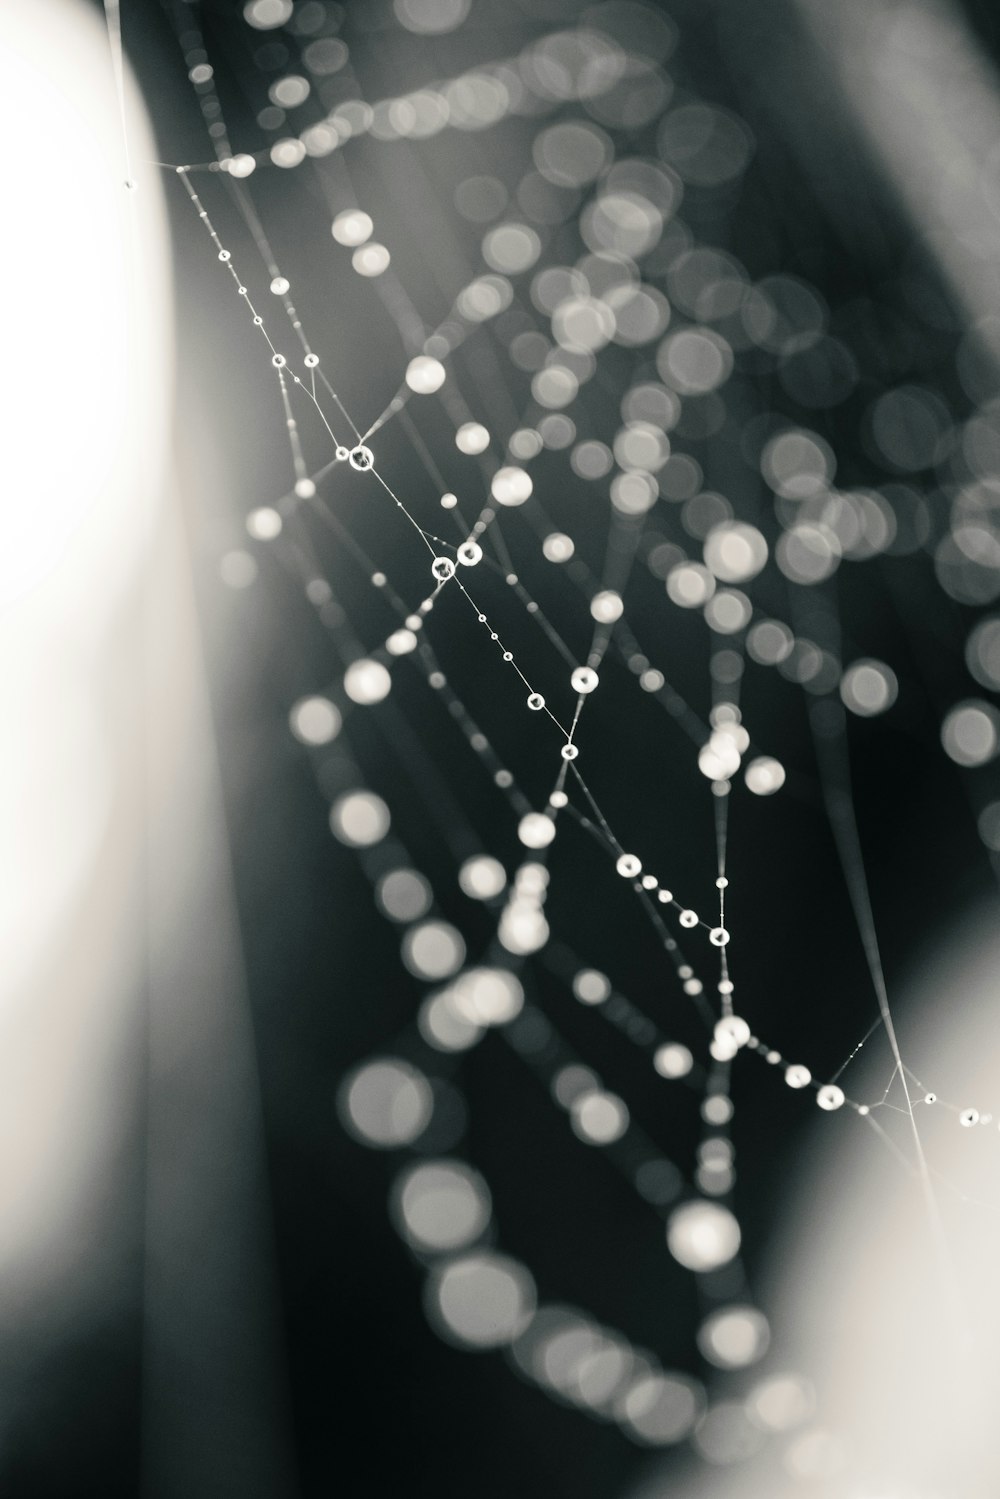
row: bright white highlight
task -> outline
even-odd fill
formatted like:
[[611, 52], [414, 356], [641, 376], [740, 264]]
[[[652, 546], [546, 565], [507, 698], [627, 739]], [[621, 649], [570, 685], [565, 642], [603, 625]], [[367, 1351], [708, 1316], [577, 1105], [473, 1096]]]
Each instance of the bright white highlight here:
[[294, 735], [304, 743], [312, 745], [322, 745], [332, 742], [339, 734], [342, 724], [342, 715], [333, 703], [320, 695], [298, 700], [290, 712], [290, 724]]
[[720, 1204], [705, 1200], [687, 1202], [671, 1212], [667, 1227], [667, 1242], [670, 1252], [680, 1264], [693, 1271], [708, 1271], [716, 1269], [732, 1260], [739, 1250], [741, 1239], [739, 1224], [731, 1212]]
[[406, 371], [405, 382], [412, 391], [419, 394], [432, 394], [441, 388], [446, 378], [446, 371], [444, 366], [439, 360], [425, 356], [418, 356], [409, 363]]
[[433, 1272], [427, 1284], [425, 1302], [429, 1316], [443, 1338], [456, 1344], [478, 1348], [500, 1347], [510, 1343], [522, 1332], [530, 1319], [536, 1300], [534, 1281], [525, 1266], [507, 1256], [490, 1252], [481, 1252], [453, 1259]]
[[460, 1161], [439, 1160], [420, 1164], [408, 1169], [398, 1178], [393, 1190], [393, 1211], [405, 1236], [417, 1249], [439, 1252], [454, 1251], [466, 1247], [479, 1237], [489, 1222], [491, 1206], [489, 1190], [481, 1175]]
[[348, 669], [344, 678], [344, 689], [348, 697], [358, 705], [372, 705], [384, 699], [391, 689], [392, 681], [390, 674], [385, 666], [374, 660], [366, 658], [353, 663]]

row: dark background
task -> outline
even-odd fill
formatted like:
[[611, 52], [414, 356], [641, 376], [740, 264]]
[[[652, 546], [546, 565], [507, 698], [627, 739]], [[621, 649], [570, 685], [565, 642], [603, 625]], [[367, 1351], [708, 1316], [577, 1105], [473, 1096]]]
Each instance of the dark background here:
[[[522, 1063], [496, 1034], [462, 1058], [429, 1058], [412, 1027], [422, 987], [406, 974], [355, 855], [330, 839], [326, 811], [331, 792], [287, 729], [290, 703], [340, 678], [336, 613], [321, 619], [278, 550], [259, 549], [260, 577], [249, 591], [231, 594], [219, 582], [219, 556], [244, 544], [243, 515], [286, 491], [288, 447], [248, 320], [175, 178], [164, 173], [175, 251], [178, 352], [177, 449], [205, 638], [262, 1100], [288, 1405], [274, 1417], [289, 1430], [299, 1494], [611, 1498], [653, 1461], [620, 1435], [519, 1381], [499, 1354], [465, 1354], [438, 1341], [421, 1312], [422, 1269], [389, 1226], [385, 1198], [398, 1161], [374, 1155], [345, 1135], [335, 1110], [338, 1082], [358, 1060], [393, 1050], [460, 1082], [469, 1104], [466, 1138], [457, 1146], [490, 1181], [501, 1246], [530, 1265], [542, 1298], [580, 1304], [670, 1365], [702, 1374], [692, 1338], [699, 1312], [687, 1276], [664, 1253], [661, 1222], [596, 1152], [580, 1146]], [[742, 192], [721, 205], [691, 194], [680, 211], [699, 239], [733, 250], [754, 277], [784, 271], [814, 282], [837, 317], [863, 304], [875, 334], [853, 344], [862, 375], [856, 394], [827, 413], [799, 408], [766, 372], [741, 376], [716, 437], [674, 441], [772, 542], [778, 531], [759, 472], [739, 455], [740, 428], [770, 410], [828, 436], [843, 484], [884, 481], [861, 438], [864, 412], [880, 389], [911, 379], [939, 387], [958, 419], [969, 407], [952, 368], [960, 325], [785, 2], [761, 0], [753, 6], [671, 4], [681, 41], [667, 68], [680, 87], [738, 110], [759, 143]], [[857, 811], [889, 988], [901, 989], [915, 959], [914, 932], [930, 940], [993, 885], [959, 772], [939, 751], [940, 700], [975, 692], [961, 654], [973, 613], [948, 600], [923, 554], [842, 565], [832, 583], [845, 630], [844, 659], [866, 653], [891, 662], [902, 686], [888, 718], [849, 723]], [[536, 121], [514, 117], [483, 133], [446, 132], [426, 143], [356, 141], [314, 167], [259, 170], [248, 184], [308, 331], [349, 410], [371, 421], [393, 395], [408, 355], [374, 285], [352, 275], [347, 252], [330, 254], [328, 192], [371, 212], [400, 282], [431, 328], [449, 311], [438, 277], [459, 289], [477, 267], [480, 231], [453, 210], [455, 184], [488, 171], [513, 190], [529, 164]], [[785, 792], [769, 800], [733, 793], [729, 850], [738, 1010], [787, 1055], [807, 1057], [817, 1075], [836, 1069], [876, 1015], [870, 981], [820, 800], [804, 691], [772, 670], [748, 663], [742, 696], [756, 741], [790, 767]], [[441, 784], [508, 870], [517, 862], [516, 824], [420, 675], [402, 664], [386, 704], [350, 718], [349, 746], [366, 782], [389, 801], [396, 830], [474, 952], [489, 941], [491, 918], [460, 895], [441, 824], [449, 819]], [[142, 1315], [128, 1293], [98, 1332], [45, 1367], [13, 1430], [5, 1493], [126, 1496], [140, 1491]], [[641, 831], [649, 863], [704, 891], [715, 873], [711, 796], [691, 768], [688, 742], [611, 653], [580, 733], [589, 781], [615, 827]], [[553, 850], [550, 925], [681, 1040], [699, 1041], [646, 923], [609, 885], [604, 854], [568, 820]], [[814, 1128], [839, 1129], [749, 1057], [735, 1071], [737, 1194], [750, 1280], [766, 1261], [777, 1214]], [[342, 27], [362, 96], [371, 100], [518, 50], [548, 26], [519, 7], [473, 3], [473, 24], [436, 41], [408, 36], [375, 5], [347, 5]], [[635, 1050], [534, 966], [533, 996], [668, 1156], [690, 1166], [700, 1129], [693, 1096], [664, 1086]], [[547, 793], [552, 747], [447, 591], [427, 628], [445, 670], [533, 798]], [[146, 0], [124, 15], [126, 47], [146, 95], [164, 162], [206, 162], [211, 156], [168, 13]], [[640, 561], [629, 584], [627, 616], [650, 657], [704, 717], [710, 707], [707, 630], [663, 600], [663, 586]], [[256, 121], [270, 75], [252, 53], [283, 37], [249, 32], [236, 5], [205, 4], [199, 14], [236, 149], [268, 143]], [[342, 483], [338, 473], [322, 495], [408, 598], [420, 598], [426, 559], [373, 481]], [[354, 637], [371, 650], [394, 625], [331, 530], [309, 521], [304, 536]], [[606, 530], [599, 506], [559, 453], [532, 464], [536, 487], [599, 572]], [[502, 519], [524, 580], [582, 656], [578, 601], [538, 556], [525, 514]], [[397, 420], [376, 437], [379, 468], [432, 527], [442, 512]], [[562, 672], [492, 578], [476, 578], [485, 604], [555, 697]], [[218, 176], [196, 184], [263, 305], [267, 280]], [[613, 352], [607, 382], [585, 386], [574, 411], [581, 434], [610, 439], [618, 423]], [[446, 478], [457, 469], [442, 412], [432, 400], [409, 406]], [[807, 168], [811, 138], [851, 181], [850, 214]], [[759, 607], [788, 620], [790, 587], [772, 565], [748, 590]], [[490, 392], [475, 390], [475, 348], [497, 339], [486, 327], [454, 359], [457, 378], [479, 416]], [[139, 1149], [108, 1212], [111, 1232], [142, 1195]], [[774, 89], [789, 89], [807, 145], [793, 150], [773, 107]], [[191, 1493], [278, 1493], [260, 1476], [233, 1473]], [[993, 6], [963, 7], [986, 50], [998, 49]], [[675, 508], [660, 504], [647, 520], [660, 539], [685, 541]], [[580, 254], [571, 219], [544, 252], [556, 264]], [[505, 362], [506, 378], [523, 410], [529, 378]], [[652, 137], [617, 137], [620, 154], [644, 154]], [[947, 523], [944, 503], [931, 501], [937, 536]]]

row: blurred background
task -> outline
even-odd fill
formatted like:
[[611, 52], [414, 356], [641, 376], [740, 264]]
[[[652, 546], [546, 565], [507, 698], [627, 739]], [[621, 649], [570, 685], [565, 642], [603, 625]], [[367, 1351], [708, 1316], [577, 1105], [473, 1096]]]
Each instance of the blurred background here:
[[[2, 1145], [0, 1476], [10, 1495], [515, 1495], [817, 1494], [867, 1499], [997, 1492], [989, 1424], [997, 1312], [988, 1288], [997, 1217], [995, 873], [1000, 844], [1000, 403], [998, 20], [989, 4], [500, 0], [252, 0], [248, 5], [47, 0], [1, 22], [18, 145], [11, 190], [9, 555], [3, 566], [10, 842]], [[715, 928], [721, 827], [738, 1044], [713, 1029], [730, 1004]], [[431, 555], [455, 556], [493, 494], [478, 560], [432, 594]], [[568, 799], [550, 844], [522, 831], [563, 772]], [[614, 871], [623, 849], [678, 895], [671, 906]], [[574, 732], [580, 761], [568, 770], [551, 716], [524, 707], [530, 689]], [[687, 1244], [677, 1243], [679, 1205], [715, 1205]], [[500, 467], [531, 475], [530, 498], [501, 499]], [[878, 1005], [883, 975], [905, 1064], [902, 1075]], [[599, 668], [593, 696], [570, 689], [573, 664]], [[124, 50], [124, 141], [114, 67], [119, 22]], [[335, 454], [365, 437], [376, 473]]]

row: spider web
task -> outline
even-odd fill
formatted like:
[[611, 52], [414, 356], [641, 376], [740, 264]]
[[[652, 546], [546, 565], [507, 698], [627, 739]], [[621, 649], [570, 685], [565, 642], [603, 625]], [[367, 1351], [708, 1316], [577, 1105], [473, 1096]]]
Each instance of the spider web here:
[[[896, 1029], [854, 801], [848, 718], [890, 720], [902, 685], [891, 664], [868, 656], [837, 576], [847, 567], [900, 567], [930, 543], [925, 479], [958, 428], [931, 384], [870, 396], [869, 472], [839, 487], [836, 413], [867, 377], [864, 348], [833, 332], [821, 292], [777, 266], [754, 277], [738, 255], [740, 185], [755, 172], [753, 134], [743, 118], [694, 88], [670, 16], [646, 5], [599, 5], [550, 27], [518, 24], [516, 50], [493, 56], [494, 28], [466, 21], [467, 4], [402, 0], [382, 18], [413, 74], [393, 96], [369, 101], [351, 37], [355, 16], [289, 0], [255, 0], [245, 8], [247, 40], [280, 34], [286, 59], [267, 93], [258, 69], [246, 73], [272, 144], [245, 152], [225, 121], [219, 78], [235, 62], [210, 54], [192, 5], [171, 12], [216, 159], [155, 167], [198, 217], [225, 296], [253, 332], [257, 363], [233, 374], [255, 410], [271, 399], [287, 437], [287, 489], [254, 495], [244, 542], [221, 558], [222, 581], [238, 590], [284, 571], [323, 626], [333, 662], [329, 679], [289, 705], [291, 731], [311, 757], [335, 838], [356, 858], [418, 998], [410, 1020], [341, 1080], [343, 1128], [369, 1148], [412, 1153], [390, 1190], [391, 1221], [426, 1270], [426, 1312], [443, 1338], [463, 1348], [503, 1347], [513, 1368], [552, 1397], [652, 1448], [687, 1441], [708, 1461], [736, 1461], [811, 1415], [805, 1381], [751, 1372], [767, 1350], [768, 1324], [740, 1255], [744, 1184], [736, 1178], [735, 1073], [745, 1101], [777, 1094], [860, 1120], [922, 1193], [944, 1288], [963, 1318], [940, 1212], [941, 1178], [921, 1138], [926, 1109], [946, 1109], [969, 1129], [994, 1122], [989, 1110], [943, 1099], [911, 1070]], [[582, 1150], [597, 1150], [662, 1226], [663, 1251], [696, 1278], [701, 1373], [673, 1366], [583, 1309], [538, 1300], [537, 1277], [510, 1249], [462, 1119], [478, 1115], [473, 1051], [505, 1046]], [[739, 977], [752, 949], [779, 938], [741, 920], [742, 845], [777, 799], [824, 807], [853, 925], [870, 983], [871, 1022], [816, 1049], [771, 1032], [768, 1004]], [[446, 314], [425, 320], [420, 297], [399, 275], [393, 234], [377, 239], [378, 198], [360, 150], [434, 152], [446, 137], [469, 162], [453, 208], [437, 201]], [[266, 174], [285, 174], [284, 203], [302, 179], [294, 232], [317, 251], [338, 298], [357, 298], [398, 336], [399, 359], [372, 373], [367, 409], [343, 384], [364, 354], [308, 313], [256, 190]], [[943, 751], [965, 769], [989, 763], [998, 746], [996, 709], [976, 696], [944, 716]], [[693, 1142], [649, 1120], [601, 1026], [635, 1052], [650, 1078], [696, 1118]], [[530, 128], [518, 207], [505, 206], [482, 143], [512, 120]], [[804, 700], [812, 749], [755, 704], [764, 677], [782, 677]], [[937, 565], [945, 593], [971, 604], [985, 565], [959, 538], [960, 561]], [[449, 76], [433, 72], [435, 39], [468, 24], [478, 61]], [[614, 969], [615, 951], [580, 910], [644, 935], [641, 962]], [[884, 1047], [888, 1082], [873, 1095], [859, 1090], [857, 1056]], [[698, 808], [696, 844], [673, 836], [671, 807]], [[981, 686], [997, 686], [996, 653], [981, 645], [970, 668]], [[739, 445], [755, 467], [717, 494], [705, 474], [731, 474]], [[120, 13], [105, 0], [117, 79], [122, 77]], [[714, 1402], [719, 1372], [742, 1383], [741, 1405]], [[763, 386], [793, 415], [758, 414], [749, 394]], [[980, 830], [990, 847], [993, 804], [976, 782]], [[455, 280], [474, 223], [482, 259]], [[442, 849], [465, 905], [439, 888]], [[661, 800], [642, 800], [653, 762]], [[978, 525], [989, 503], [965, 490]], [[594, 1019], [566, 1022], [568, 999]]]

